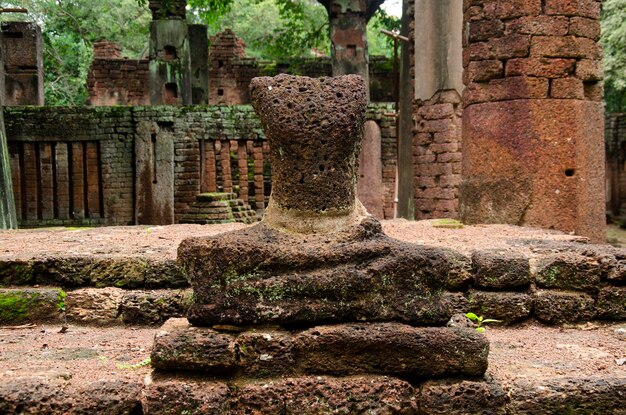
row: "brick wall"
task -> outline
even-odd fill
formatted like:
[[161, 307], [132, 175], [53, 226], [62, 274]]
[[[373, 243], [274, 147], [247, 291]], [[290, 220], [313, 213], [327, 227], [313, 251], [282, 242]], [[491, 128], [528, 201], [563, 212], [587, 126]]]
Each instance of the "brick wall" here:
[[601, 101], [603, 94], [602, 50], [599, 44], [601, 0], [518, 0], [514, 1], [476, 0], [465, 0], [464, 7], [469, 27], [468, 44], [464, 51], [464, 81], [467, 87], [464, 96], [464, 106], [477, 103], [521, 99], [572, 99]]
[[[239, 38], [229, 28], [211, 38], [210, 54], [209, 91], [209, 105], [236, 105], [249, 103], [248, 86], [252, 78], [259, 76], [274, 76], [281, 73], [313, 77], [332, 76], [331, 58], [296, 58], [282, 62], [264, 61], [245, 57], [245, 43]], [[378, 56], [371, 56], [369, 65], [370, 77], [370, 98], [372, 102], [393, 102], [393, 85], [392, 61], [386, 57]]]
[[113, 42], [102, 41], [94, 44], [94, 59], [89, 69], [87, 81], [87, 88], [89, 96], [87, 105], [98, 106], [127, 105], [148, 105], [150, 100], [148, 73], [148, 60], [134, 60], [121, 58], [119, 45]]
[[[135, 107], [13, 107], [3, 109], [9, 146], [14, 191], [21, 226], [80, 225], [122, 225], [135, 223], [135, 143], [139, 135], [138, 125], [154, 125], [156, 129], [165, 130], [174, 141], [174, 213], [177, 222], [185, 212], [197, 194], [203, 191], [236, 191], [257, 210], [265, 208], [271, 189], [271, 169], [268, 146], [256, 115], [250, 106], [139, 106]], [[385, 216], [390, 218], [393, 213], [393, 195], [395, 175], [395, 131], [393, 118], [383, 115], [391, 111], [391, 104], [373, 104], [368, 107], [367, 118], [376, 121], [381, 128]]]

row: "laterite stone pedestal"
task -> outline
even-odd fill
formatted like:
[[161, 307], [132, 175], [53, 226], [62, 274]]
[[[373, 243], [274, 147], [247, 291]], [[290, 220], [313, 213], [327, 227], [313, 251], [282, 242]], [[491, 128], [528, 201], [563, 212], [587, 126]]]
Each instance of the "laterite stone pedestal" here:
[[274, 78], [255, 78], [251, 84], [252, 102], [270, 142], [273, 171], [273, 191], [264, 217], [258, 225], [217, 236], [184, 240], [179, 247], [178, 260], [187, 272], [194, 294], [187, 321], [170, 321], [156, 337], [152, 356], [155, 382], [144, 392], [142, 404], [146, 413], [247, 413], [264, 414], [287, 413], [377, 413], [414, 414], [418, 406], [415, 384], [430, 378], [481, 378], [487, 369], [488, 340], [472, 329], [443, 327], [453, 314], [460, 311], [464, 302], [444, 291], [467, 273], [468, 261], [454, 251], [408, 244], [385, 236], [380, 225], [356, 199], [356, 178], [366, 103], [365, 83], [359, 76], [314, 79], [281, 75]]

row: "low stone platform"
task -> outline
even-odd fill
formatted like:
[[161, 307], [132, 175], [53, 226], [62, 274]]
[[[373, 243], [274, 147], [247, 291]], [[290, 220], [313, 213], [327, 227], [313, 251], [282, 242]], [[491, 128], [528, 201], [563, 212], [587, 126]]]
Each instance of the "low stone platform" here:
[[[626, 320], [626, 249], [604, 245], [587, 244], [585, 239], [552, 231], [501, 225], [468, 226], [458, 229], [435, 228], [436, 221], [413, 222], [397, 220], [382, 222], [384, 233], [401, 241], [416, 243], [423, 247], [444, 248], [456, 253], [449, 258], [456, 260], [456, 278], [442, 277], [446, 282], [441, 293], [445, 312], [438, 315], [441, 320], [449, 317], [450, 313], [471, 311], [512, 325], [533, 317], [551, 325], [593, 319]], [[189, 284], [176, 260], [176, 250], [183, 238], [193, 236], [209, 236], [247, 227], [241, 224], [206, 225], [190, 225], [114, 227], [86, 229], [63, 229], [0, 231], [0, 286], [19, 297], [31, 295], [33, 287], [49, 287], [53, 304], [59, 289], [65, 293], [65, 310], [68, 320], [88, 324], [161, 324], [169, 318], [183, 316], [189, 303]], [[9, 311], [0, 324], [20, 324], [39, 321], [36, 312], [31, 318]], [[47, 321], [63, 322], [63, 312], [45, 314]], [[41, 302], [29, 302], [34, 308]]]
[[480, 377], [486, 372], [489, 347], [487, 339], [473, 329], [441, 327], [414, 327], [397, 323], [357, 323], [315, 327], [304, 331], [291, 332], [275, 328], [257, 328], [240, 332], [228, 332], [228, 326], [220, 330], [190, 326], [186, 319], [175, 319], [170, 321], [157, 333], [151, 356], [153, 367], [158, 370], [169, 371], [185, 370], [231, 378], [244, 377], [257, 378], [317, 375], [347, 376], [354, 375], [389, 375], [402, 378], [423, 379], [438, 377]]
[[425, 415], [446, 414], [459, 415], [475, 414], [530, 415], [593, 414], [622, 415], [626, 413], [623, 403], [626, 395], [626, 365], [619, 360], [625, 358], [626, 324], [587, 323], [576, 327], [560, 328], [531, 324], [510, 328], [487, 328], [485, 336], [490, 342], [489, 367], [485, 376], [463, 381], [447, 378], [422, 382], [386, 376], [297, 376], [279, 380], [270, 377], [257, 381], [240, 380], [236, 382], [198, 376], [175, 377], [153, 373], [149, 366], [139, 364], [149, 357], [155, 336], [166, 328], [93, 328], [70, 325], [67, 331], [59, 334], [60, 326], [49, 325], [18, 328], [0, 328], [0, 413], [49, 414], [65, 413], [76, 414], [106, 413], [111, 414], [247, 414], [328, 414], [410, 414]]

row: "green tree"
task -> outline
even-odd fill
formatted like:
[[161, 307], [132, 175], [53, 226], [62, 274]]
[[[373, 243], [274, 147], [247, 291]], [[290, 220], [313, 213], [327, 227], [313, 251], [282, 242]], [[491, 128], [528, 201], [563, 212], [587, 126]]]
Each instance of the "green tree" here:
[[214, 18], [206, 18], [206, 13], [202, 13], [192, 8], [190, 19], [209, 24], [209, 31], [211, 35], [230, 27], [236, 34], [244, 40], [247, 46], [247, 54], [253, 57], [271, 59], [298, 56], [311, 56], [314, 50], [327, 54], [329, 49], [328, 30], [328, 21], [324, 7], [320, 4], [313, 0], [302, 0], [287, 4], [278, 0], [233, 0], [232, 7], [223, 14]]
[[605, 56], [604, 60], [605, 70], [605, 98], [608, 112], [626, 112], [626, 1], [622, 0], [604, 0], [602, 19], [602, 42], [604, 49]]
[[146, 7], [139, 6], [135, 0], [111, 0], [103, 1], [81, 0], [23, 0], [0, 2], [1, 7], [26, 7], [29, 11], [29, 15], [9, 14], [0, 16], [4, 20], [25, 20], [34, 21], [42, 27], [44, 46], [44, 84], [46, 105], [83, 105], [87, 97], [86, 84], [87, 72], [93, 58], [92, 46], [94, 42], [104, 39], [120, 43], [123, 55], [132, 58], [137, 58], [147, 50], [150, 14]]

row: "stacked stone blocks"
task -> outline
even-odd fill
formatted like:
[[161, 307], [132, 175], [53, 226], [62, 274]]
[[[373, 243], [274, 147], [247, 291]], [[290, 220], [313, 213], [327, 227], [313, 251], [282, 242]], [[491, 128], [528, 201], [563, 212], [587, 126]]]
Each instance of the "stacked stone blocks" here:
[[464, 19], [468, 29], [464, 44], [463, 57], [465, 89], [464, 93], [462, 182], [460, 189], [460, 216], [465, 223], [504, 223], [557, 229], [589, 237], [595, 242], [604, 242], [604, 164], [601, 47], [599, 43], [601, 2], [594, 0], [567, 1], [557, 0], [465, 0], [464, 5]]
[[549, 0], [544, 2], [540, 0], [524, 0], [511, 2], [466, 0], [464, 5], [469, 27], [468, 41], [464, 53], [464, 81], [467, 87], [464, 97], [464, 106], [476, 103], [520, 99], [572, 99], [602, 101], [602, 52], [599, 43], [601, 1], [594, 0], [574, 1]]
[[187, 212], [181, 219], [181, 223], [212, 224], [239, 222], [248, 224], [256, 221], [259, 219], [256, 214], [242, 199], [238, 199], [235, 193], [203, 193], [196, 196], [196, 202], [192, 204]]

